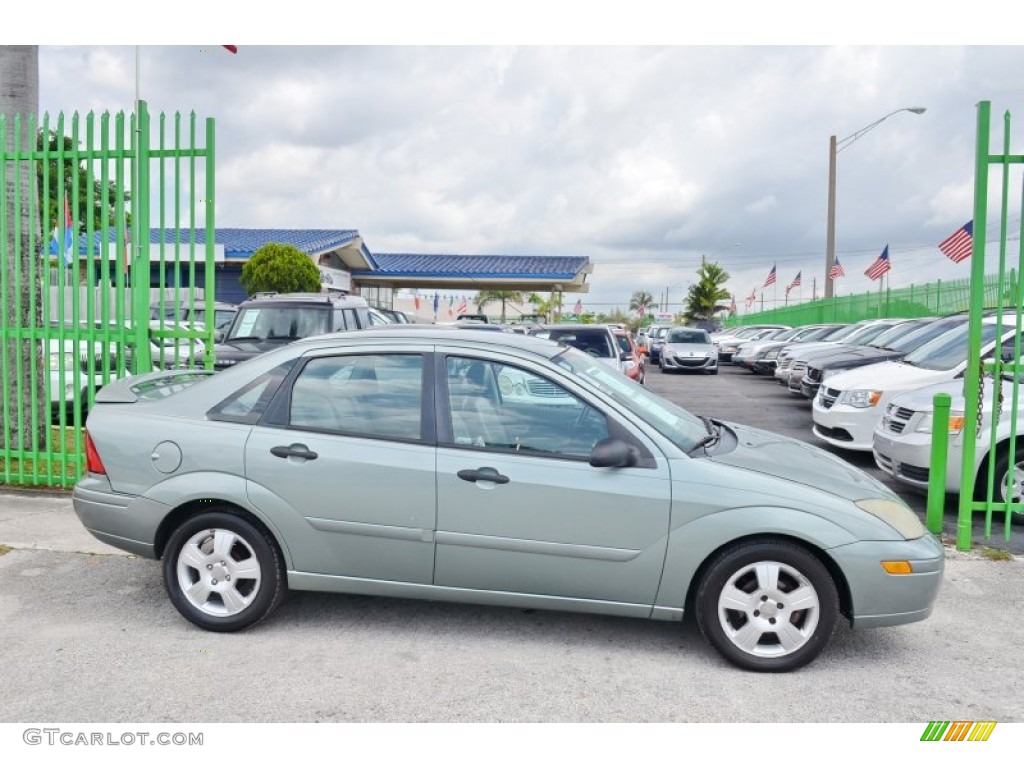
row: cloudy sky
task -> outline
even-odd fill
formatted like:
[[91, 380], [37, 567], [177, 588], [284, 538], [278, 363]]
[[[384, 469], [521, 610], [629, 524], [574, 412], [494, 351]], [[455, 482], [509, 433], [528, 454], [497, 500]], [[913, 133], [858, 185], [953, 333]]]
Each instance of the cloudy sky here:
[[[644, 290], [678, 304], [703, 254], [733, 275], [728, 286], [741, 302], [777, 264], [779, 286], [764, 295], [782, 302], [785, 285], [801, 271], [805, 301], [824, 274], [829, 135], [843, 139], [897, 109], [924, 106], [925, 114], [896, 113], [838, 155], [837, 254], [848, 276], [836, 284], [840, 294], [876, 288], [862, 273], [888, 243], [892, 259], [891, 286], [969, 275], [969, 264], [952, 265], [935, 246], [972, 216], [976, 103], [991, 100], [996, 116], [1009, 109], [1024, 120], [1024, 47], [984, 45], [519, 45], [247, 45], [240, 34], [236, 56], [217, 45], [142, 45], [140, 49], [141, 93], [153, 112], [192, 111], [217, 123], [217, 225], [262, 228], [354, 228], [373, 252], [587, 255], [595, 265], [585, 306], [597, 309], [625, 308], [632, 291]], [[52, 112], [130, 110], [135, 96], [135, 47], [111, 45], [43, 45], [40, 49], [40, 108]], [[1019, 229], [1019, 176], [1014, 183], [1018, 203], [1010, 225]]]

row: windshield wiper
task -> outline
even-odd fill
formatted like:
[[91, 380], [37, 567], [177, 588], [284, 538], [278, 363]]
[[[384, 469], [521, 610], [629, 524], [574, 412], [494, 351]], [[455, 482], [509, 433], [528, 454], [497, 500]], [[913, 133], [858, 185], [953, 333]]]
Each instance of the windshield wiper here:
[[705, 454], [707, 447], [716, 443], [720, 440], [721, 431], [709, 417], [700, 416], [708, 433], [698, 441], [688, 453], [690, 456], [697, 450], [701, 448], [705, 448]]

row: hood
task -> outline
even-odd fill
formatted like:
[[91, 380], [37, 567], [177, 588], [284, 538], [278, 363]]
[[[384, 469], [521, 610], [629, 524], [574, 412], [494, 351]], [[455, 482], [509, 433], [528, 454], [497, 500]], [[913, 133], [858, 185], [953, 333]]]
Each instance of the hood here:
[[886, 486], [866, 473], [831, 453], [805, 442], [763, 430], [738, 424], [726, 423], [736, 433], [737, 444], [734, 450], [710, 456], [710, 461], [800, 484], [853, 501], [868, 498], [881, 498], [899, 500], [898, 496]]
[[[891, 402], [893, 408], [901, 407], [920, 412], [931, 412], [933, 408], [933, 396], [943, 392], [951, 395], [952, 400], [951, 409], [962, 411], [964, 402], [963, 393], [964, 379], [954, 379], [935, 383], [903, 393], [894, 398]], [[991, 377], [986, 377], [984, 396], [986, 404], [991, 403], [992, 381]], [[1010, 381], [1003, 384], [1010, 385]]]
[[954, 371], [947, 371], [926, 369], [896, 361], [885, 361], [856, 368], [830, 377], [824, 384], [832, 390], [846, 391], [856, 389], [870, 389], [886, 391], [916, 389], [937, 382], [949, 382], [955, 378]]
[[665, 343], [664, 348], [672, 350], [674, 354], [681, 356], [695, 355], [706, 356], [711, 352], [713, 345], [706, 343]]
[[217, 357], [240, 359], [256, 355], [283, 346], [292, 341], [292, 339], [270, 340], [261, 340], [254, 339], [240, 341], [224, 342], [215, 345], [214, 352]]
[[807, 363], [811, 367], [827, 369], [861, 366], [884, 361], [902, 359], [906, 353], [875, 347], [866, 346], [838, 350], [834, 353], [823, 352], [810, 358]]

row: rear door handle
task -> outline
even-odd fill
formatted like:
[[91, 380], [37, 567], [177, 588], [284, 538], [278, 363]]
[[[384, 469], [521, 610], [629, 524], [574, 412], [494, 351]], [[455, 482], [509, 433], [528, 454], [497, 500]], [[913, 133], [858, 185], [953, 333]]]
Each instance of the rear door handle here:
[[457, 476], [461, 479], [470, 482], [477, 482], [479, 481], [492, 482], [496, 484], [508, 484], [509, 478], [499, 473], [496, 469], [489, 467], [482, 467], [478, 469], [462, 469], [457, 472]]
[[282, 458], [286, 458], [293, 457], [308, 460], [314, 460], [318, 458], [318, 454], [301, 445], [294, 445], [290, 446], [273, 446], [270, 451], [273, 455]]

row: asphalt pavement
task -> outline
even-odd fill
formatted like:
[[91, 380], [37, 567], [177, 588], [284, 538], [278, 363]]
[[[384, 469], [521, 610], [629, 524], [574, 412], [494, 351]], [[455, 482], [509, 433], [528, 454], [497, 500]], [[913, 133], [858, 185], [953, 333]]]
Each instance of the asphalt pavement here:
[[[0, 649], [5, 695], [0, 698], [0, 722], [925, 722], [933, 720], [1024, 721], [1024, 668], [1016, 660], [1024, 602], [1024, 558], [1002, 560], [948, 549], [946, 577], [931, 618], [906, 626], [854, 632], [841, 623], [831, 644], [814, 664], [791, 674], [765, 676], [734, 669], [709, 648], [690, 619], [680, 624], [600, 616], [319, 593], [294, 593], [270, 619], [242, 633], [205, 633], [178, 616], [165, 595], [158, 563], [126, 555], [93, 539], [79, 525], [67, 495], [0, 491], [0, 543], [11, 549], [0, 556]], [[725, 367], [718, 377], [649, 373], [648, 386], [699, 413], [761, 426], [812, 441], [799, 425], [810, 413], [773, 384]]]

